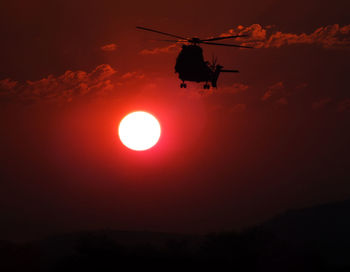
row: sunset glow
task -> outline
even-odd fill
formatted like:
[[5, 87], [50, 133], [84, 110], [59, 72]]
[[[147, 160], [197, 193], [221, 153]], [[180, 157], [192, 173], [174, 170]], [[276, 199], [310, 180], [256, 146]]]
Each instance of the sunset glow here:
[[120, 123], [118, 132], [121, 142], [127, 147], [133, 150], [138, 151], [143, 151], [149, 149], [155, 145], [158, 141], [160, 137], [161, 131], [160, 125], [157, 119], [152, 115], [146, 112], [141, 111], [137, 111], [129, 114], [123, 118]]
[[209, 268], [214, 271], [274, 272], [291, 271], [350, 272], [350, 91], [350, 0], [299, 0], [289, 1], [267, 0], [191, 0], [170, 1], [2, 0], [0, 6], [0, 257], [0, 272], [49, 271], [116, 271], [125, 266], [130, 270], [203, 271]]

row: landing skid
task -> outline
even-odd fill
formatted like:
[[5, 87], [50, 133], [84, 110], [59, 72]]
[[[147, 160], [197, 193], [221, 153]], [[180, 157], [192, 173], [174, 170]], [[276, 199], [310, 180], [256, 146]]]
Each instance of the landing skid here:
[[[210, 85], [207, 83], [203, 85], [203, 88], [209, 90], [210, 89]], [[187, 84], [185, 83], [181, 83], [180, 86], [180, 88], [187, 88]]]

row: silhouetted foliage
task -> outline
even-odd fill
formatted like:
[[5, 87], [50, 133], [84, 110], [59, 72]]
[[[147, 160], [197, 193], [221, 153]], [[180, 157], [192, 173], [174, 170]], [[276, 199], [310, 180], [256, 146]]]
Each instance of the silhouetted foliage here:
[[[28, 244], [16, 244], [5, 241], [0, 241], [0, 271], [48, 271], [52, 272], [65, 271], [111, 271], [141, 269], [152, 269], [152, 271], [196, 271], [204, 269], [210, 269], [214, 271], [267, 271], [271, 272], [314, 271], [320, 272], [335, 271], [350, 271], [349, 247], [343, 244], [337, 247], [333, 244], [331, 250], [328, 245], [321, 241], [298, 239], [294, 235], [292, 240], [285, 239], [289, 237], [262, 226], [249, 229], [242, 232], [228, 232], [214, 233], [203, 236], [175, 235], [162, 233], [104, 231], [86, 232], [67, 234]], [[338, 258], [335, 262], [334, 257]]]

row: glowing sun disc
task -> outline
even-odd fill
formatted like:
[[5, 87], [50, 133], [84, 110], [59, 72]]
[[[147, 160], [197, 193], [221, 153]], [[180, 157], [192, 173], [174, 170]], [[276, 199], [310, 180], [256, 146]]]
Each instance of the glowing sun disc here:
[[157, 119], [152, 115], [146, 112], [140, 111], [136, 111], [138, 112], [133, 112], [125, 116], [120, 123], [118, 131], [119, 137], [122, 143], [127, 147], [133, 150], [140, 151], [146, 150], [154, 146], [158, 141], [160, 137], [161, 132], [161, 128], [159, 123]]

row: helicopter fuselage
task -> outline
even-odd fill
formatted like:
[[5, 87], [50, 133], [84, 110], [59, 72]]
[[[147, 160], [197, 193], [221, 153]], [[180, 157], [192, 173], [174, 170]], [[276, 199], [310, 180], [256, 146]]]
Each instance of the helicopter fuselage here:
[[179, 78], [182, 82], [180, 86], [182, 88], [186, 88], [186, 84], [185, 81], [190, 81], [199, 83], [201, 82], [205, 82], [204, 88], [209, 89], [210, 87], [208, 83], [209, 81], [213, 87], [217, 87], [216, 83], [219, 76], [220, 72], [239, 72], [235, 70], [222, 70], [223, 66], [217, 65], [214, 63], [210, 64], [209, 62], [204, 60], [202, 47], [194, 44], [189, 45], [183, 45], [182, 49], [177, 58], [175, 68], [175, 73], [179, 73]]
[[177, 58], [175, 68], [175, 72], [179, 74], [179, 78], [184, 82], [187, 81], [202, 82], [206, 82], [211, 81], [212, 76], [213, 72], [211, 68], [209, 67], [209, 63], [204, 61], [202, 48], [196, 45], [182, 45], [182, 49]]

